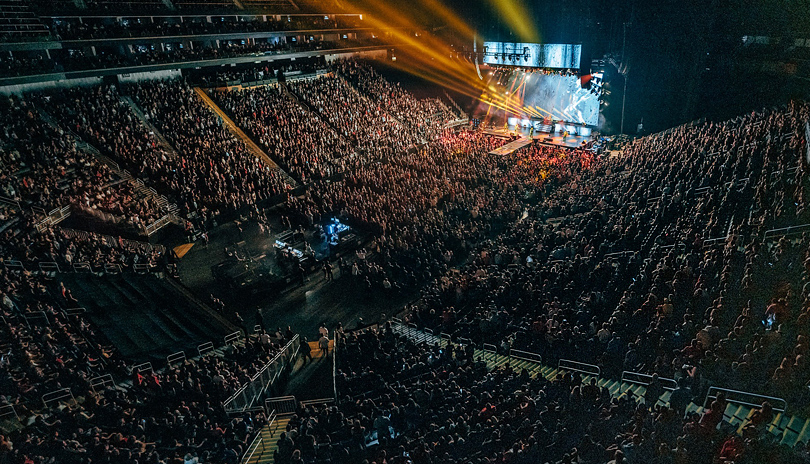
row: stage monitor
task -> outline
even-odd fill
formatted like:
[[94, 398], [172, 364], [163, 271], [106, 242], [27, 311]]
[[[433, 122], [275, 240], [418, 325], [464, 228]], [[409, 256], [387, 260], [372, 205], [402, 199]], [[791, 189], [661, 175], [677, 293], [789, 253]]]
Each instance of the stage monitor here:
[[582, 45], [566, 44], [506, 43], [502, 42], [485, 42], [483, 63], [494, 65], [500, 65], [559, 69], [579, 69]]

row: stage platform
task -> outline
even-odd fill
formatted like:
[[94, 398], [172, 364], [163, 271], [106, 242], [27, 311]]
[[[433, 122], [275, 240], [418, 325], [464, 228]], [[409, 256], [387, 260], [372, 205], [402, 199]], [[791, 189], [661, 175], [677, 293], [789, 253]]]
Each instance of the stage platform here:
[[[589, 142], [593, 137], [589, 136], [570, 135], [565, 136], [559, 132], [553, 133], [535, 132], [532, 137], [535, 142], [549, 146], [557, 146], [567, 148], [579, 148], [585, 143]], [[511, 142], [500, 149], [507, 147], [520, 140], [526, 140], [527, 143], [516, 147], [510, 151], [494, 153], [499, 150], [493, 150], [490, 154], [506, 155], [528, 144], [529, 138], [529, 132], [528, 128], [521, 128], [517, 133], [518, 138], [515, 142]], [[485, 129], [483, 132], [488, 135], [503, 138], [515, 138], [516, 134], [515, 130], [491, 129]]]

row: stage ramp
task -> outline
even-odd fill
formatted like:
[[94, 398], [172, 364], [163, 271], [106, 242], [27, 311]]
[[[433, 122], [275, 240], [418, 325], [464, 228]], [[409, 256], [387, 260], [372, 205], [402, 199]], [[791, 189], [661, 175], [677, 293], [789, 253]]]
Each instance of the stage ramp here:
[[489, 154], [502, 156], [510, 154], [519, 149], [531, 144], [532, 140], [528, 138], [521, 138], [497, 148], [489, 152]]

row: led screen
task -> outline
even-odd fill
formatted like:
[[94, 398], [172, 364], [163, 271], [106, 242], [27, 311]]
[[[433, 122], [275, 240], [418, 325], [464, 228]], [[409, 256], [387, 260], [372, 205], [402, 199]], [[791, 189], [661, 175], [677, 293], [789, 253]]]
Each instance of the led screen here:
[[563, 44], [504, 43], [500, 42], [485, 42], [483, 62], [487, 64], [563, 69], [580, 69], [581, 45]]

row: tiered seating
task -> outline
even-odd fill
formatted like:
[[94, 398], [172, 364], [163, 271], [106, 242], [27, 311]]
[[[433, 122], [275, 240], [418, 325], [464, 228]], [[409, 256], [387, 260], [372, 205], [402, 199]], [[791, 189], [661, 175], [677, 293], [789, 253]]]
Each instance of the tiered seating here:
[[129, 183], [123, 182], [113, 170], [87, 151], [78, 148], [72, 136], [44, 122], [37, 110], [28, 101], [11, 98], [3, 106], [2, 124], [7, 129], [0, 137], [4, 147], [0, 151], [0, 156], [4, 161], [0, 177], [3, 195], [21, 201], [29, 207], [36, 206], [49, 211], [53, 208], [71, 206], [77, 210], [136, 230], [142, 229], [160, 214], [153, 198], [140, 196]]
[[7, 42], [35, 40], [47, 37], [50, 33], [46, 26], [41, 22], [38, 16], [34, 14], [26, 0], [0, 0], [0, 41]]
[[153, 171], [148, 177], [165, 179], [165, 183], [179, 194], [178, 204], [184, 205], [186, 211], [193, 211], [207, 219], [226, 211], [235, 211], [247, 205], [253, 205], [286, 191], [289, 187], [279, 169], [272, 169], [247, 151], [244, 143], [238, 140], [221, 122], [214, 112], [202, 103], [192, 89], [182, 82], [154, 82], [134, 86], [131, 90], [136, 100], [144, 112], [175, 148], [180, 156], [176, 159], [163, 161], [156, 166], [144, 167]]
[[289, 89], [306, 102], [309, 107], [331, 125], [337, 132], [357, 146], [365, 153], [378, 157], [386, 157], [397, 153], [414, 141], [411, 133], [405, 131], [401, 124], [387, 116], [384, 102], [379, 101], [375, 102], [360, 94], [349, 85], [342, 77], [330, 75], [307, 81], [300, 81], [288, 84]]
[[355, 150], [328, 125], [287, 96], [282, 87], [276, 86], [234, 91], [216, 92], [214, 97], [220, 107], [233, 116], [237, 124], [244, 129], [275, 159], [288, 171], [306, 183], [315, 180], [326, 178], [349, 169], [359, 161], [351, 158]]
[[351, 60], [342, 62], [338, 69], [339, 73], [374, 101], [386, 103], [386, 111], [407, 126], [414, 133], [427, 140], [434, 137], [452, 117], [452, 113], [439, 98], [418, 100], [397, 84], [393, 85], [376, 72], [369, 63]]
[[236, 10], [236, 6], [232, 0], [173, 0], [173, 5], [179, 9], [185, 9], [191, 11], [201, 11], [224, 10]]

